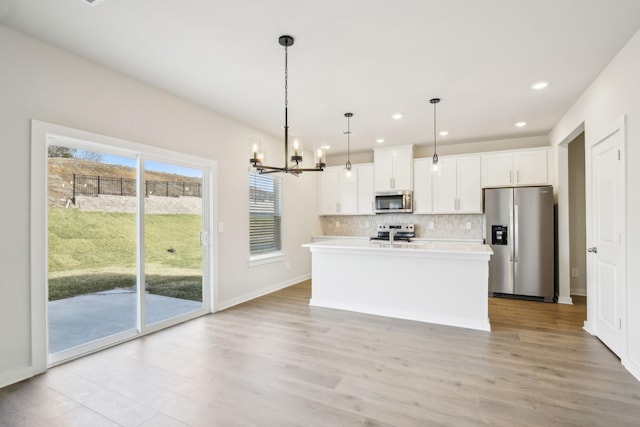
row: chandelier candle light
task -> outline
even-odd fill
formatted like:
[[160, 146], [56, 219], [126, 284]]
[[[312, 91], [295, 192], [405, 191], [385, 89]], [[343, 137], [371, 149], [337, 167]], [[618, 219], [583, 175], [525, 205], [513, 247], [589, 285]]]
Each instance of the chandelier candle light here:
[[434, 98], [430, 100], [430, 103], [433, 104], [434, 118], [434, 124], [433, 128], [434, 138], [434, 152], [432, 160], [432, 167], [434, 172], [438, 172], [438, 159], [437, 150], [436, 131], [437, 133], [436, 124], [436, 104], [440, 102], [440, 98]]
[[[324, 170], [326, 164], [324, 151], [322, 147], [314, 152], [315, 164], [315, 168], [300, 168], [303, 158], [303, 149], [301, 134], [292, 132], [293, 141], [289, 147], [288, 103], [288, 48], [294, 44], [294, 37], [287, 35], [283, 35], [279, 37], [279, 44], [285, 48], [285, 104], [284, 149], [285, 161], [283, 167], [267, 166], [263, 164], [266, 158], [265, 152], [261, 148], [259, 142], [253, 144], [253, 155], [250, 159], [250, 164], [261, 174], [280, 172], [286, 173], [290, 173], [296, 176], [303, 172], [310, 171], [319, 172]], [[291, 164], [289, 164], [288, 158], [290, 158]]]
[[347, 161], [345, 165], [345, 174], [347, 178], [350, 178], [351, 176], [352, 165], [350, 161], [350, 133], [351, 135], [350, 126], [350, 118], [353, 117], [353, 113], [345, 113], [344, 115], [347, 119], [347, 131], [343, 133], [347, 135], [348, 148], [347, 155]]

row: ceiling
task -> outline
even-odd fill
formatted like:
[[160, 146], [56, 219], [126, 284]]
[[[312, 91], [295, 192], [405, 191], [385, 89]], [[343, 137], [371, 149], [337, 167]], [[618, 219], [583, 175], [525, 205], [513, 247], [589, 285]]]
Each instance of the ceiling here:
[[[16, 29], [247, 124], [263, 132], [280, 137], [284, 120], [284, 50], [277, 37], [287, 33], [296, 39], [289, 51], [289, 126], [303, 133], [306, 147], [329, 143], [331, 155], [346, 151], [346, 112], [351, 112], [351, 151], [364, 151], [379, 145], [375, 139], [384, 138], [384, 145], [433, 144], [433, 108], [428, 99], [439, 96], [443, 101], [437, 106], [437, 129], [449, 131], [448, 137], [438, 136], [438, 144], [546, 135], [592, 81], [640, 27], [640, 0], [268, 0], [103, 0], [88, 6], [85, 0], [0, 0], [0, 24]], [[552, 83], [540, 92], [529, 87], [540, 80]], [[395, 112], [404, 115], [399, 121], [390, 118]], [[528, 123], [520, 129], [513, 125], [520, 120]]]

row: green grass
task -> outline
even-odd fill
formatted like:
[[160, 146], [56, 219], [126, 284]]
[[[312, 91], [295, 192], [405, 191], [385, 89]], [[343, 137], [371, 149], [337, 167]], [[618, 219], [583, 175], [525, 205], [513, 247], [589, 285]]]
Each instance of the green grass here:
[[[85, 212], [72, 209], [50, 209], [49, 218], [49, 301], [84, 294], [134, 286], [136, 262], [135, 215], [123, 213]], [[201, 266], [202, 261], [200, 241], [201, 217], [197, 215], [145, 215], [145, 285], [148, 292], [173, 297], [201, 301]]]

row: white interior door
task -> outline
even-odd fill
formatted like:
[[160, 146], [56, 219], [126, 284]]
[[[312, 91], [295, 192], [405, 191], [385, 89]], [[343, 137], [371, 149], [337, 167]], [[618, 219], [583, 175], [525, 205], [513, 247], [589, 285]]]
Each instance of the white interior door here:
[[588, 226], [590, 230], [588, 263], [590, 272], [588, 276], [588, 297], [590, 301], [591, 312], [587, 316], [593, 320], [593, 333], [617, 355], [623, 358], [625, 351], [625, 343], [624, 334], [626, 309], [625, 252], [625, 199], [624, 125], [620, 124], [613, 132], [590, 147], [591, 184], [588, 190], [590, 197], [590, 215]]

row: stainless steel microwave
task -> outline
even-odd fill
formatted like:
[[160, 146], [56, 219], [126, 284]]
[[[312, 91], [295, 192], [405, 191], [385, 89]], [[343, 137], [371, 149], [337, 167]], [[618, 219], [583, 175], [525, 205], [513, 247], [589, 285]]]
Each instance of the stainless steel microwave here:
[[377, 192], [375, 195], [375, 213], [413, 213], [412, 192], [410, 191], [398, 191], [396, 192]]

